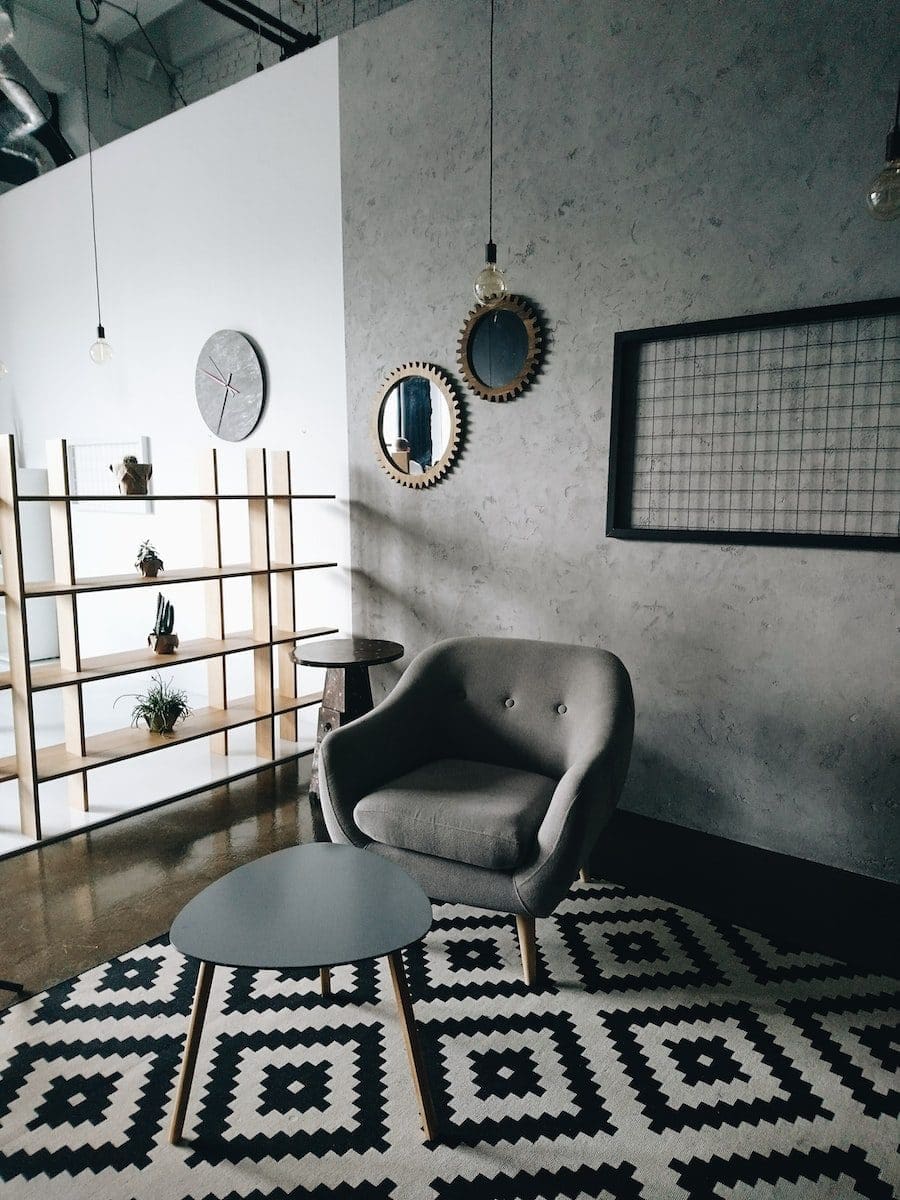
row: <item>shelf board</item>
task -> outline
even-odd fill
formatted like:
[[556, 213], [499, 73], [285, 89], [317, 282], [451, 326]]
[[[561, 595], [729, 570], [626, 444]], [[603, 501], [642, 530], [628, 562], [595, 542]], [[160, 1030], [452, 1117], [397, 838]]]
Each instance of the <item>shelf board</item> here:
[[155, 578], [145, 578], [137, 574], [93, 577], [79, 579], [73, 584], [45, 581], [26, 584], [25, 592], [26, 598], [86, 593], [133, 588], [159, 587], [179, 583], [221, 580], [273, 573], [296, 572], [337, 567], [337, 563], [329, 561], [316, 561], [303, 563], [273, 563], [267, 567], [253, 567], [250, 563], [214, 568], [178, 568], [167, 570]]
[[56, 494], [21, 494], [17, 497], [20, 502], [61, 502], [68, 503], [91, 502], [179, 501], [228, 500], [234, 501], [267, 499], [284, 500], [336, 500], [335, 494], [317, 493], [265, 493], [149, 494], [142, 495], [100, 494], [70, 495]]
[[[183, 642], [173, 655], [160, 655], [146, 647], [83, 659], [81, 671], [66, 671], [57, 663], [32, 668], [32, 690], [36, 692], [111, 678], [249, 651], [269, 645], [268, 640], [255, 639], [250, 631], [244, 631], [222, 639], [202, 638]], [[300, 641], [337, 633], [337, 628], [324, 626], [303, 630], [285, 631], [273, 630], [272, 644]], [[5, 686], [3, 681], [6, 676], [0, 676], [0, 689]]]
[[[253, 697], [230, 701], [227, 709], [202, 708], [194, 710], [189, 718], [170, 735], [155, 734], [144, 728], [130, 727], [94, 735], [86, 739], [87, 754], [83, 757], [69, 752], [63, 744], [37, 748], [37, 770], [39, 782], [46, 782], [128, 759], [269, 718], [278, 714], [313, 706], [321, 702], [322, 692], [315, 692], [294, 698], [275, 696], [274, 712], [258, 712]], [[0, 780], [15, 778], [16, 758], [12, 757], [0, 759]]]

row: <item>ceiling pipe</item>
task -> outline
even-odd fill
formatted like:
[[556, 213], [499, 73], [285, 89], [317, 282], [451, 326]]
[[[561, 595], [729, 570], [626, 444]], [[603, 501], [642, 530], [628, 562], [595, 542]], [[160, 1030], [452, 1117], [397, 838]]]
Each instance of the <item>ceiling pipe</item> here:
[[200, 0], [205, 6], [264, 38], [280, 47], [288, 57], [319, 44], [320, 38], [316, 35], [303, 32], [280, 20], [247, 0]]
[[0, 185], [15, 186], [73, 158], [74, 154], [60, 131], [58, 105], [54, 96], [46, 92], [13, 48], [14, 33], [8, 14], [0, 12]]

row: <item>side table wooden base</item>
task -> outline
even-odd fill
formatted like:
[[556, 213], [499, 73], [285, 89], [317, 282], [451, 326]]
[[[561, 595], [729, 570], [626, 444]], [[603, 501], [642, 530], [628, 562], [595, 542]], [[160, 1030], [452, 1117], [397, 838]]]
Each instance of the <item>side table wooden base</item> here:
[[333, 730], [341, 727], [372, 710], [373, 706], [369, 667], [397, 660], [404, 654], [404, 647], [396, 642], [359, 638], [349, 638], [298, 644], [291, 657], [299, 665], [325, 667], [326, 673], [322, 703], [318, 719], [316, 743], [312, 759], [309, 794], [312, 813], [314, 834], [317, 841], [328, 841], [319, 798], [319, 758], [322, 739]]

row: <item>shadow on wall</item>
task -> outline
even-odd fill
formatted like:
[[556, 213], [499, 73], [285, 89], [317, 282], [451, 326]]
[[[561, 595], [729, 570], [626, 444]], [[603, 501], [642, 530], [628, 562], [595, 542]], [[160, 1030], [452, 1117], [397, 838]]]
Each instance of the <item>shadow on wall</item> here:
[[[568, 554], [569, 546], [552, 540], [545, 504], [532, 516], [524, 513], [516, 523], [504, 523], [502, 535], [491, 525], [490, 512], [472, 511], [464, 522], [432, 502], [435, 498], [419, 492], [413, 499], [419, 509], [405, 512], [401, 531], [388, 512], [358, 500], [350, 502], [355, 561], [359, 561], [364, 538], [367, 570], [354, 569], [354, 617], [362, 633], [408, 640], [407, 649], [414, 652], [443, 637], [459, 634], [486, 634], [528, 637], [562, 641], [585, 641], [586, 637], [572, 637], [574, 607], [584, 607], [587, 593], [594, 591], [599, 601], [608, 585], [608, 548], [602, 545]], [[550, 599], [535, 588], [536, 546], [544, 546], [540, 564], [541, 575], [556, 580]], [[590, 641], [603, 645], [609, 634], [609, 621], [598, 627], [581, 621]], [[394, 581], [403, 579], [409, 581], [402, 590]]]
[[721, 794], [712, 786], [709, 779], [688, 770], [651, 746], [640, 735], [640, 726], [638, 718], [628, 775], [618, 807], [633, 812], [683, 824], [684, 798], [693, 798], [694, 804], [702, 804], [708, 815], [708, 822], [714, 826], [719, 824], [717, 809], [722, 810]]

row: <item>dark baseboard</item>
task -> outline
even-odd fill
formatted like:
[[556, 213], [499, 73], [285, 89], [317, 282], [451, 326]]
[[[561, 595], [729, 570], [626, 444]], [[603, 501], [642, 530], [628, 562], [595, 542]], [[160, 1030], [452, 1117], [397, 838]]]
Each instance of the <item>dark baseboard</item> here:
[[900, 886], [890, 883], [725, 839], [618, 809], [605, 830], [590, 864], [593, 875], [763, 933], [777, 942], [835, 957], [866, 969], [900, 977]]

